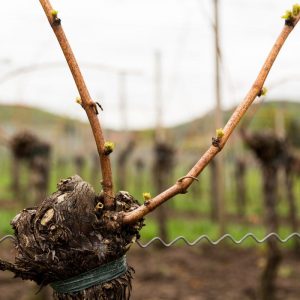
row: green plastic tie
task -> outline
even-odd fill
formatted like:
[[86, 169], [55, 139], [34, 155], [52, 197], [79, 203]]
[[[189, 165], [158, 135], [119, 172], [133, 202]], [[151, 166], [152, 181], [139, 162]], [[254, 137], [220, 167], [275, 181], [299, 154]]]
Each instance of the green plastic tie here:
[[56, 292], [66, 294], [64, 293], [69, 293], [69, 294], [78, 292], [91, 287], [95, 285], [102, 284], [117, 278], [124, 274], [128, 269], [126, 261], [126, 255], [116, 260], [103, 265], [97, 268], [91, 270], [70, 278], [63, 280], [54, 282], [50, 284], [51, 286]]

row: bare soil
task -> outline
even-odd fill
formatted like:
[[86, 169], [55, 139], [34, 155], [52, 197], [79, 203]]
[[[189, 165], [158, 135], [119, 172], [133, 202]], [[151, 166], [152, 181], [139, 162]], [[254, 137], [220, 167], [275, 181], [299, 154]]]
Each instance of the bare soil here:
[[[135, 245], [127, 255], [129, 264], [135, 267], [136, 272], [133, 284], [133, 293], [132, 300], [165, 300], [169, 299], [200, 300], [245, 300], [257, 299], [255, 295], [257, 290], [261, 271], [264, 263], [264, 251], [262, 246], [255, 249], [244, 249], [237, 247], [221, 245], [216, 247], [202, 245], [193, 247], [181, 246], [161, 250], [153, 246], [143, 250]], [[300, 300], [300, 261], [291, 252], [285, 252], [277, 284], [278, 288], [277, 292], [278, 300]], [[33, 300], [41, 299], [46, 300], [45, 292], [35, 295], [39, 288], [34, 284], [17, 279], [12, 279], [12, 274], [8, 272], [0, 272], [0, 300]], [[1, 245], [0, 257], [8, 259], [14, 255], [5, 243]]]
[[[136, 270], [136, 274], [133, 287], [133, 300], [183, 299], [188, 300], [230, 300], [257, 299], [256, 294], [258, 287], [260, 275], [264, 262], [262, 247], [254, 249], [242, 249], [238, 247], [225, 247], [221, 245], [217, 247], [203, 247], [198, 246], [192, 247], [172, 247], [168, 249], [160, 250], [153, 247], [142, 249], [135, 247], [128, 256], [128, 262], [134, 266]], [[278, 288], [278, 300], [293, 300], [300, 299], [300, 260], [291, 254], [285, 253], [277, 284]]]

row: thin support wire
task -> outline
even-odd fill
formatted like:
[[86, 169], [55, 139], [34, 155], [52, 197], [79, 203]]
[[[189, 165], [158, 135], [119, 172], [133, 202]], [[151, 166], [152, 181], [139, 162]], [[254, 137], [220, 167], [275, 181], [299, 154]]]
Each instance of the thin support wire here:
[[240, 239], [236, 239], [230, 234], [226, 234], [222, 236], [218, 239], [214, 241], [214, 240], [210, 239], [208, 235], [202, 235], [195, 240], [191, 242], [186, 239], [185, 237], [181, 236], [178, 237], [168, 243], [163, 240], [159, 237], [155, 237], [148, 242], [144, 244], [137, 240], [137, 244], [142, 248], [146, 248], [156, 241], [160, 242], [163, 246], [167, 247], [171, 247], [172, 246], [176, 243], [180, 241], [183, 241], [186, 245], [190, 246], [194, 246], [200, 242], [200, 241], [205, 240], [210, 244], [215, 246], [222, 242], [222, 241], [226, 239], [230, 239], [233, 243], [238, 245], [244, 242], [246, 239], [251, 238], [257, 243], [263, 243], [269, 239], [272, 238], [276, 238], [279, 242], [283, 243], [287, 242], [293, 238], [299, 238], [300, 240], [300, 233], [296, 232], [290, 234], [290, 235], [283, 239], [276, 233], [272, 232], [265, 236], [264, 238], [260, 239], [257, 237], [252, 233], [248, 233]]
[[5, 236], [0, 239], [0, 243], [4, 242], [5, 240], [9, 239], [13, 241], [17, 240], [16, 239], [13, 235], [7, 235]]
[[[142, 248], [146, 248], [153, 243], [157, 241], [166, 247], [170, 247], [179, 241], [183, 241], [186, 245], [190, 246], [194, 246], [203, 240], [206, 240], [210, 244], [215, 246], [222, 242], [223, 240], [227, 239], [231, 240], [235, 244], [240, 245], [247, 239], [251, 238], [255, 242], [260, 244], [265, 242], [271, 238], [276, 238], [277, 242], [285, 243], [294, 238], [300, 238], [300, 233], [296, 232], [292, 233], [285, 238], [282, 238], [276, 233], [273, 232], [268, 234], [264, 238], [260, 239], [252, 233], [248, 233], [240, 239], [236, 239], [230, 234], [226, 234], [222, 236], [218, 239], [214, 241], [207, 235], [202, 235], [195, 240], [191, 242], [184, 237], [180, 236], [168, 243], [159, 237], [155, 237], [145, 244], [144, 244], [139, 241], [136, 243]], [[0, 239], [0, 243], [1, 243], [8, 239], [15, 241], [15, 237], [11, 235], [6, 235]]]

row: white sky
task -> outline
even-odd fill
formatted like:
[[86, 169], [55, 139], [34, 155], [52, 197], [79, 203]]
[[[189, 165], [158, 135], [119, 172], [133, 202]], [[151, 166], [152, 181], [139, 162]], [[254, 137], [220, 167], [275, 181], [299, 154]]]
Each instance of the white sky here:
[[[158, 49], [162, 54], [164, 124], [169, 126], [183, 122], [202, 115], [214, 107], [214, 63], [213, 38], [211, 24], [213, 0], [86, 0], [52, 0], [53, 7], [59, 11], [63, 26], [80, 65], [95, 63], [112, 67], [101, 70], [97, 70], [86, 67], [82, 68], [92, 97], [100, 102], [104, 108], [101, 118], [105, 127], [122, 128], [119, 106], [119, 82], [115, 69], [125, 69], [129, 71], [137, 71], [142, 74], [129, 76], [127, 81], [128, 123], [131, 128], [148, 127], [153, 126], [155, 122], [154, 79], [154, 53]], [[43, 12], [38, 0], [13, 0], [1, 2], [0, 35], [1, 40], [0, 55], [0, 103], [13, 103], [37, 106], [54, 112], [85, 119], [84, 111], [75, 102], [77, 91], [67, 66], [49, 68], [17, 76], [1, 84], [1, 79], [9, 71], [33, 64], [64, 62], [61, 51]], [[283, 25], [282, 14], [293, 5], [295, 0], [220, 0], [221, 45], [223, 54], [222, 83], [222, 105], [227, 108], [241, 100], [253, 82], [261, 66]], [[300, 100], [299, 80], [300, 76], [300, 29], [296, 28], [281, 52], [268, 80], [266, 87], [285, 79], [285, 83], [269, 90], [269, 98]]]

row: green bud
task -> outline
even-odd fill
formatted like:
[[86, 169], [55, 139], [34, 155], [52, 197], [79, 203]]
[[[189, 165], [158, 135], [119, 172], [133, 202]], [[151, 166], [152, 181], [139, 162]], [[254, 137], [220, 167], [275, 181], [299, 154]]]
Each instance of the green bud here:
[[292, 20], [293, 16], [293, 14], [291, 10], [286, 10], [285, 14], [282, 16], [282, 19], [288, 20]]
[[266, 96], [266, 95], [268, 91], [269, 90], [265, 87], [263, 87], [261, 91], [261, 96]]
[[82, 105], [82, 102], [81, 97], [77, 96], [79, 97], [76, 97], [76, 102], [81, 105]]
[[292, 14], [294, 17], [298, 16], [298, 15], [300, 12], [300, 5], [298, 4], [294, 4], [292, 10]]
[[114, 148], [115, 148], [115, 144], [114, 143], [110, 141], [106, 141], [104, 145], [104, 154], [107, 155], [108, 155], [113, 152]]
[[53, 10], [52, 9], [51, 14], [53, 17], [57, 17], [58, 13], [58, 11], [57, 10]]
[[151, 199], [151, 194], [148, 192], [144, 192], [143, 195], [144, 200], [146, 201], [150, 199]]
[[300, 5], [298, 4], [294, 4], [292, 8], [292, 10], [286, 10], [285, 14], [281, 17], [286, 20], [286, 24], [288, 25], [292, 25], [292, 23], [294, 20], [294, 18], [298, 16], [300, 12]]
[[218, 128], [220, 129], [216, 129], [216, 135], [218, 139], [221, 139], [224, 135], [224, 133], [223, 128]]

